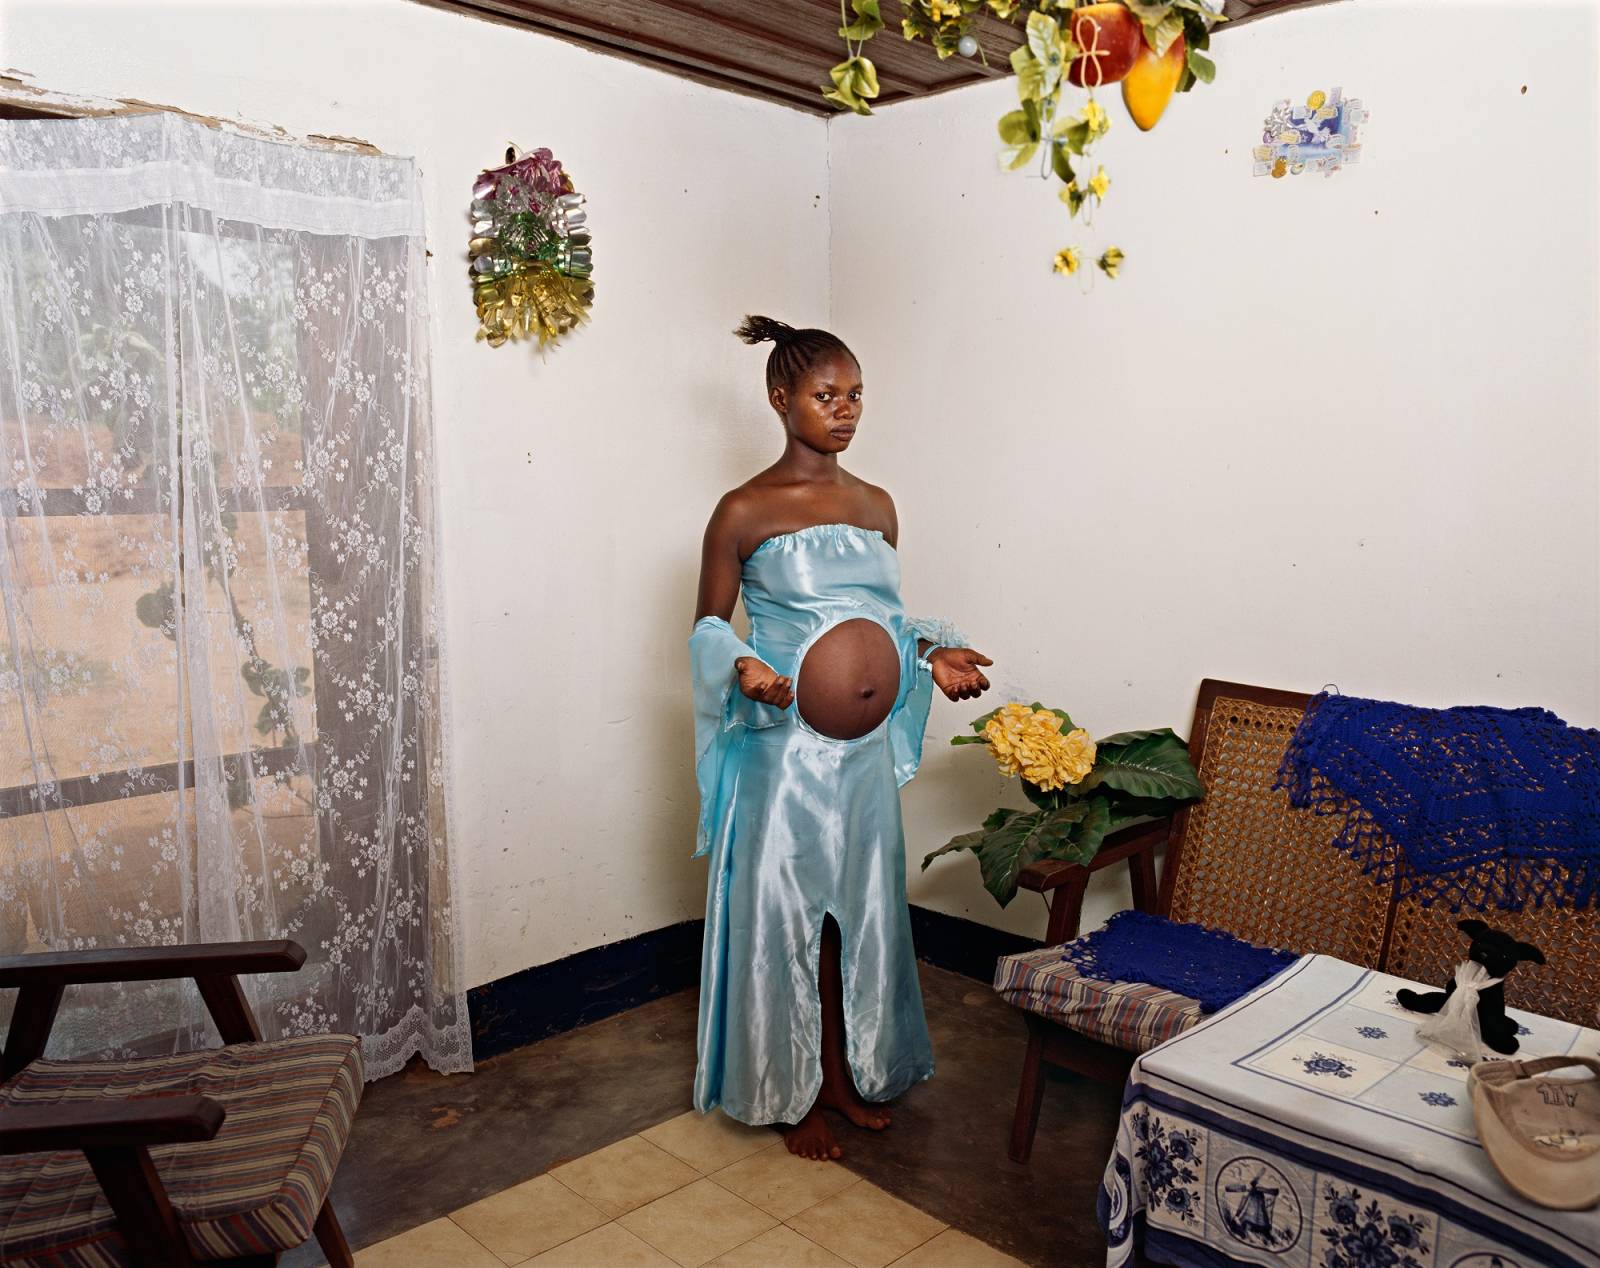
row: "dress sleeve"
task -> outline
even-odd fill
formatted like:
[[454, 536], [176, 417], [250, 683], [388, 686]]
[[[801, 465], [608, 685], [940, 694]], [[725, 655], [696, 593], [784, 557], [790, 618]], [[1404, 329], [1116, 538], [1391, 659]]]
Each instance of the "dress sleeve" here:
[[726, 768], [737, 761], [737, 746], [734, 742], [739, 728], [759, 728], [782, 724], [786, 711], [751, 700], [738, 690], [734, 663], [740, 655], [758, 656], [753, 649], [737, 637], [728, 621], [707, 615], [695, 624], [689, 642], [695, 721], [696, 778], [700, 800], [695, 857], [707, 854], [714, 826], [726, 817], [727, 808], [719, 803], [731, 797], [734, 773]]
[[901, 664], [911, 668], [913, 675], [910, 688], [903, 703], [889, 725], [897, 785], [902, 786], [914, 776], [919, 768], [925, 732], [934, 690], [931, 668], [917, 653], [917, 640], [926, 639], [938, 646], [967, 646], [966, 638], [954, 624], [941, 618], [906, 617], [903, 627], [908, 645]]

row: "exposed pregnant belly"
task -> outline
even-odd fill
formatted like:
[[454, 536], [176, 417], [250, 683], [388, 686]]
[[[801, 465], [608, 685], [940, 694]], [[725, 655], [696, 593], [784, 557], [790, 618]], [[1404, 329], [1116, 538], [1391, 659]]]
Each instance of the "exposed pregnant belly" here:
[[869, 733], [882, 723], [893, 708], [900, 684], [900, 657], [893, 641], [883, 627], [873, 620], [851, 619], [832, 627], [811, 645], [799, 669], [796, 706], [805, 722], [819, 733], [838, 739], [852, 739]]

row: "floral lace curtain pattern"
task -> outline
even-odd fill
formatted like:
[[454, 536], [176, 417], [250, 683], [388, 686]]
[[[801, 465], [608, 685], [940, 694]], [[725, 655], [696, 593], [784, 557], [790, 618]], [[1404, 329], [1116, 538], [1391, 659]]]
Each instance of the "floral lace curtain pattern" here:
[[[322, 1029], [360, 1033], [370, 1078], [396, 1071], [415, 1052], [443, 1072], [472, 1066], [448, 848], [422, 218], [415, 169], [410, 160], [322, 150], [224, 133], [172, 115], [0, 123], [0, 874], [0, 952], [289, 937], [308, 950], [304, 970], [246, 984], [267, 1038]], [[216, 1041], [191, 986], [157, 983], [69, 990], [50, 1054], [161, 1052]]]

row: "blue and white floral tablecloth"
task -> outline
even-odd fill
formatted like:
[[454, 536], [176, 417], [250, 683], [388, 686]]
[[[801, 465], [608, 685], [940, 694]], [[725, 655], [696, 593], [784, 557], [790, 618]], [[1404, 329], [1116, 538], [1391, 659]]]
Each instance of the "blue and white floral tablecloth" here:
[[[1142, 1224], [1148, 1258], [1178, 1265], [1260, 1264], [1296, 1268], [1555, 1268], [1600, 1264], [1600, 1211], [1554, 1212], [1527, 1202], [1504, 1185], [1477, 1142], [1466, 1084], [1467, 1065], [1438, 1053], [1414, 1037], [1418, 1016], [1398, 1007], [1393, 992], [1408, 982], [1324, 956], [1306, 956], [1228, 1008], [1138, 1058], [1129, 1076], [1115, 1148], [1102, 1183], [1098, 1211], [1108, 1239], [1108, 1268], [1130, 1262], [1134, 1229]], [[1564, 1054], [1600, 1055], [1600, 1032], [1515, 1011], [1524, 1057]]]

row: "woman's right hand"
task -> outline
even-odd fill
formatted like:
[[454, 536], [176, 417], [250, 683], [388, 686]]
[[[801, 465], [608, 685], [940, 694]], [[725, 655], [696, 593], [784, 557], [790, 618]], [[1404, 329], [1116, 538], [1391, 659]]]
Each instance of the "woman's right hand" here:
[[741, 656], [736, 659], [735, 664], [741, 693], [755, 701], [785, 709], [794, 701], [794, 694], [791, 681], [788, 677], [777, 675], [774, 670], [758, 658], [751, 656]]

